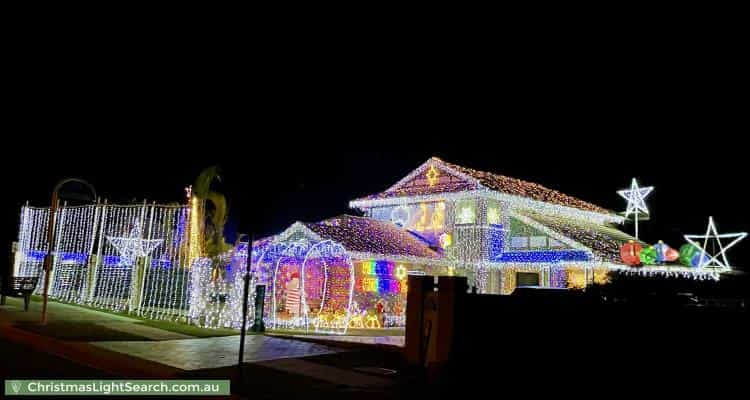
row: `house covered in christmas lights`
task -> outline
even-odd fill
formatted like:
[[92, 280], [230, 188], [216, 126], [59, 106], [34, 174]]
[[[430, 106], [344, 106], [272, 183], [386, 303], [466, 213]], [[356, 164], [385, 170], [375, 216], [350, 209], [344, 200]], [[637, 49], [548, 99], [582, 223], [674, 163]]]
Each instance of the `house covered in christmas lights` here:
[[407, 274], [467, 276], [471, 286], [481, 294], [511, 294], [516, 287], [582, 288], [593, 283], [606, 282], [610, 272], [690, 276], [700, 278], [716, 278], [716, 270], [665, 265], [628, 266], [622, 263], [619, 252], [623, 244], [636, 239], [616, 228], [625, 221], [622, 216], [598, 206], [534, 183], [459, 166], [432, 157], [421, 166], [385, 191], [351, 201], [350, 206], [364, 213], [364, 217], [344, 215], [316, 223], [296, 223], [284, 232], [255, 246], [256, 282], [268, 284], [267, 317], [275, 326], [308, 326], [312, 320], [317, 328], [339, 329], [348, 320], [350, 327], [398, 326], [403, 324]]
[[[624, 263], [622, 249], [645, 245], [617, 228], [626, 218], [601, 207], [530, 182], [466, 168], [433, 157], [387, 190], [351, 201], [350, 205], [364, 216], [343, 215], [314, 223], [297, 222], [279, 234], [252, 243], [251, 288], [265, 284], [264, 319], [269, 327], [341, 333], [350, 328], [400, 327], [404, 325], [408, 274], [466, 276], [474, 291], [487, 294], [509, 294], [519, 287], [580, 288], [609, 280], [611, 272], [718, 279], [720, 273], [731, 270], [723, 252], [747, 234], [743, 233], [720, 235], [736, 239], [713, 257], [704, 254], [708, 236], [686, 235], [689, 244], [682, 265], [645, 257], [645, 246], [635, 267]], [[241, 327], [247, 242], [219, 256], [209, 258], [202, 247], [205, 215], [202, 201], [191, 195], [185, 205], [129, 204], [98, 204], [58, 207], [52, 247], [48, 242], [49, 209], [26, 206], [21, 208], [18, 245], [14, 254], [12, 276], [40, 278], [37, 294], [44, 288], [42, 266], [47, 254], [52, 259], [48, 290], [50, 298], [116, 311], [125, 311], [149, 318], [178, 320], [206, 327]], [[642, 199], [651, 188], [637, 189], [629, 191]], [[718, 239], [713, 220], [709, 218], [709, 229]], [[690, 238], [704, 240], [703, 249]]]

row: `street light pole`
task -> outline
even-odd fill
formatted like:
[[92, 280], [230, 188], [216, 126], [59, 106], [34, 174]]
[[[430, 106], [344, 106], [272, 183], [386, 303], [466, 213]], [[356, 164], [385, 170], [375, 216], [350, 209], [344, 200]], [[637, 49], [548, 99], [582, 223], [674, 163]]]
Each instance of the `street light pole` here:
[[243, 300], [242, 319], [242, 324], [240, 336], [240, 345], [238, 359], [238, 365], [241, 373], [244, 356], [244, 347], [246, 336], [248, 305], [249, 288], [251, 276], [252, 251], [253, 243], [253, 234], [251, 233], [249, 237], [247, 252], [246, 268], [244, 278]]
[[44, 325], [47, 323], [47, 311], [49, 284], [52, 266], [52, 258], [53, 244], [55, 239], [54, 234], [56, 220], [55, 216], [57, 211], [59, 200], [59, 190], [66, 184], [73, 182], [81, 183], [91, 191], [95, 200], [96, 198], [96, 192], [93, 186], [84, 180], [75, 178], [70, 178], [59, 181], [53, 189], [49, 216], [48, 221], [47, 242], [47, 252], [45, 256], [44, 269], [44, 279], [43, 298], [41, 324]]

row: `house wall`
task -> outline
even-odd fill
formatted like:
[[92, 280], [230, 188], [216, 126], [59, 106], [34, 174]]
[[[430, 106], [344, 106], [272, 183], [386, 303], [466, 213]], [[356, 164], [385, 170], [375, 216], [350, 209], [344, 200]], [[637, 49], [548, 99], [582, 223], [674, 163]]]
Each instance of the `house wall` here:
[[[383, 221], [394, 223], [423, 237], [430, 243], [442, 247], [446, 259], [456, 262], [453, 271], [431, 271], [430, 275], [459, 275], [468, 277], [470, 285], [476, 287], [480, 293], [497, 294], [509, 294], [516, 288], [517, 273], [539, 273], [539, 285], [546, 287], [578, 287], [583, 282], [593, 280], [587, 275], [580, 277], [584, 268], [572, 269], [579, 272], [567, 272], [570, 268], [561, 267], [556, 263], [590, 262], [590, 253], [584, 250], [575, 249], [544, 231], [511, 215], [511, 204], [490, 198], [476, 196], [462, 199], [434, 201], [426, 203], [404, 201], [402, 205], [369, 208], [366, 213], [369, 217]], [[430, 224], [436, 211], [440, 209], [439, 224]], [[492, 262], [496, 267], [482, 269], [477, 266]], [[566, 272], [557, 272], [562, 268]]]

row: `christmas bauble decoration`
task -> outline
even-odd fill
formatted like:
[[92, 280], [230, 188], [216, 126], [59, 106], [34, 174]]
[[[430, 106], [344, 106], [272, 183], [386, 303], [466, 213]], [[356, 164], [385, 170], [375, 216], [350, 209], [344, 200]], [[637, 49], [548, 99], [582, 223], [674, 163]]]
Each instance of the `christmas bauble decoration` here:
[[666, 262], [672, 262], [676, 261], [679, 257], [679, 253], [676, 249], [669, 247], [665, 253], [664, 257]]
[[654, 246], [650, 246], [642, 249], [639, 255], [640, 259], [643, 264], [654, 264], [657, 259], [657, 252]]
[[696, 254], [701, 251], [691, 244], [685, 244], [680, 247], [679, 252], [679, 259], [681, 264], [691, 267], [693, 258]]
[[699, 250], [693, 255], [691, 259], [691, 263], [690, 263], [692, 267], [699, 267], [702, 265], [708, 264], [710, 259], [710, 257], [705, 253]]
[[668, 245], [664, 243], [661, 239], [654, 247], [656, 251], [656, 262], [660, 263], [669, 262], [675, 261], [679, 257], [679, 253]]
[[641, 261], [639, 255], [642, 249], [641, 245], [631, 240], [627, 243], [623, 244], [620, 249], [620, 254], [621, 258], [626, 265], [632, 265], [630, 266], [640, 265]]

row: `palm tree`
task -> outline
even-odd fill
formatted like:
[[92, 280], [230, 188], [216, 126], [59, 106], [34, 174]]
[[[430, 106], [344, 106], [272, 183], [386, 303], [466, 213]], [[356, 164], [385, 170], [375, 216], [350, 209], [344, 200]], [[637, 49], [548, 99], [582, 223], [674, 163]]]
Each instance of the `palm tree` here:
[[214, 278], [218, 272], [220, 264], [220, 256], [230, 250], [232, 246], [226, 242], [224, 235], [224, 229], [227, 219], [227, 202], [224, 195], [212, 190], [210, 187], [214, 180], [221, 181], [221, 169], [217, 166], [212, 166], [205, 169], [200, 173], [195, 182], [192, 190], [195, 197], [202, 201], [211, 203], [212, 209], [206, 209], [206, 216], [203, 249], [206, 257], [211, 259], [214, 270]]

